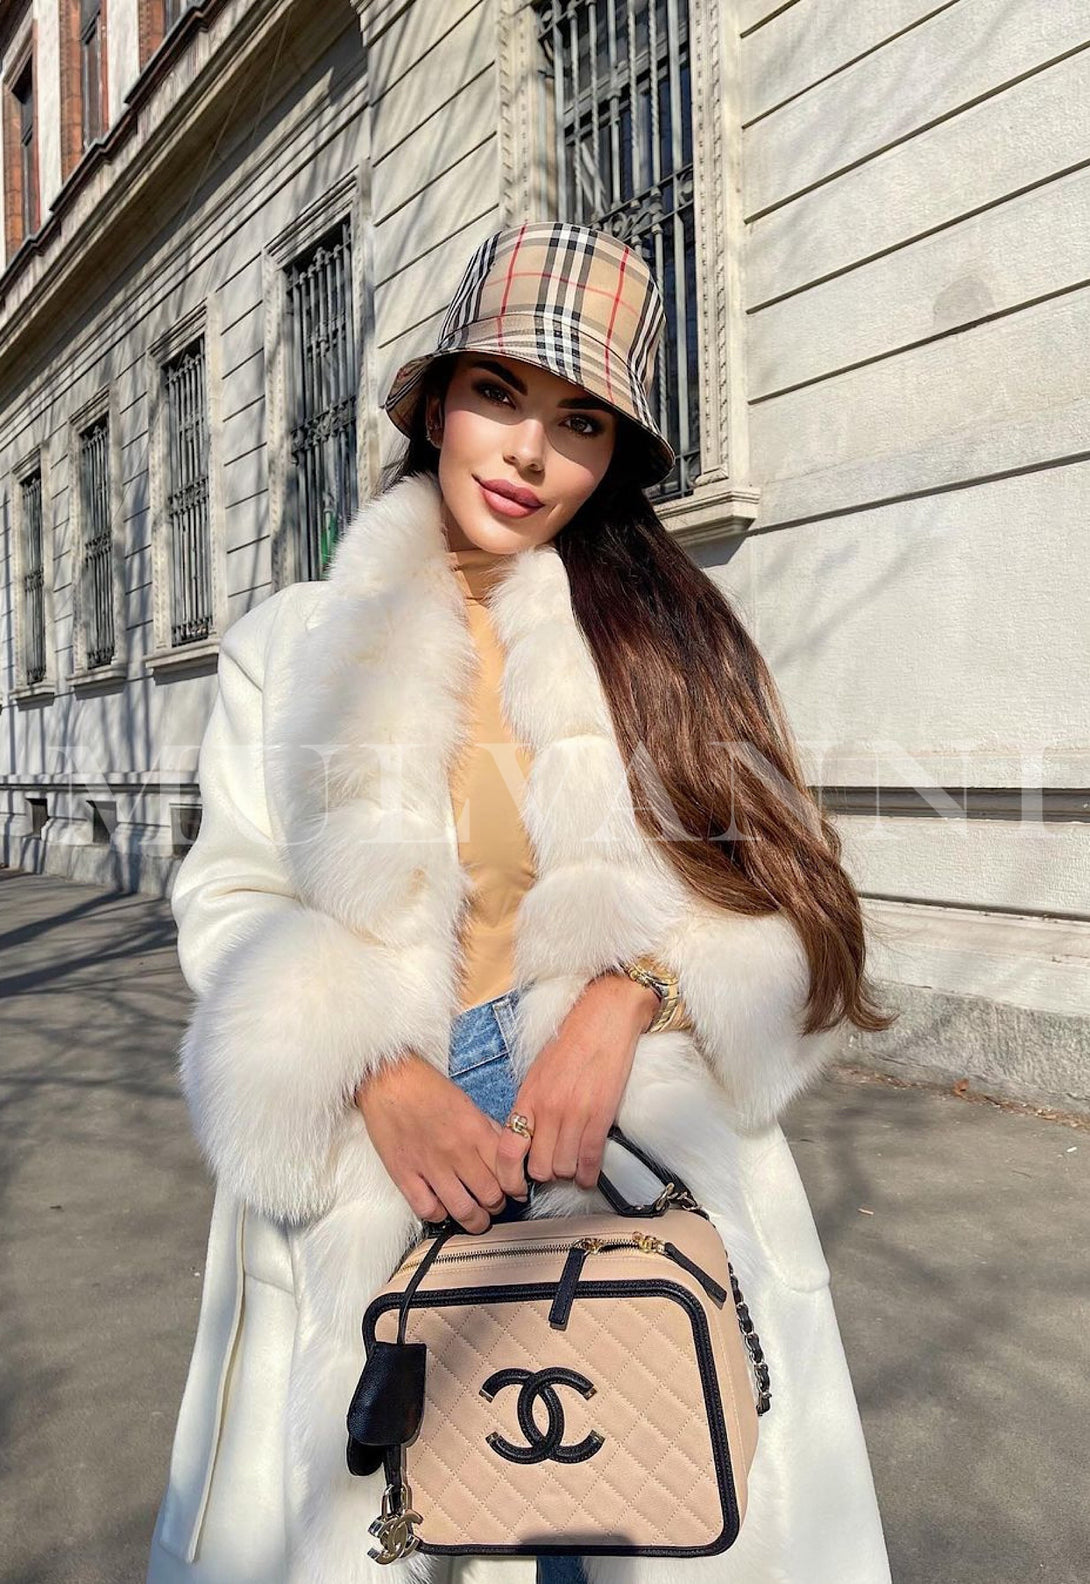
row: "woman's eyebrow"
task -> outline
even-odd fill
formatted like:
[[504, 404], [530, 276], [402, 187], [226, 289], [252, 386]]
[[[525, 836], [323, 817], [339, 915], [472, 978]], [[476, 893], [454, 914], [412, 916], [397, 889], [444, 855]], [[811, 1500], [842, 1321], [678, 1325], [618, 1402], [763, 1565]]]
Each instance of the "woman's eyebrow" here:
[[[469, 367], [483, 369], [493, 372], [509, 383], [521, 394], [525, 395], [527, 390], [525, 383], [516, 375], [503, 365], [490, 359], [474, 359]], [[567, 409], [579, 408], [599, 410], [605, 412], [610, 410], [607, 405], [591, 395], [561, 401], [557, 404], [562, 408]]]

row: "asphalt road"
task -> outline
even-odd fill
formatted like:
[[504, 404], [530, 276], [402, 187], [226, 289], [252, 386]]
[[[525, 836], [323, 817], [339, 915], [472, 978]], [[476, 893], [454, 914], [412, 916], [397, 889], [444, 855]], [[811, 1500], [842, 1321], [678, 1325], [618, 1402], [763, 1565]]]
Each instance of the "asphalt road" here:
[[[211, 1195], [173, 1073], [174, 1053], [190, 1003], [177, 963], [168, 903], [0, 869], [0, 1129], [2, 1362], [0, 1366], [0, 1584], [141, 1584], [196, 1320]], [[1090, 1576], [1090, 1477], [1087, 1470], [1090, 1129], [948, 1094], [844, 1072], [793, 1106], [784, 1123], [812, 1203], [832, 1273], [834, 1297], [867, 1435], [896, 1584], [1086, 1584]]]

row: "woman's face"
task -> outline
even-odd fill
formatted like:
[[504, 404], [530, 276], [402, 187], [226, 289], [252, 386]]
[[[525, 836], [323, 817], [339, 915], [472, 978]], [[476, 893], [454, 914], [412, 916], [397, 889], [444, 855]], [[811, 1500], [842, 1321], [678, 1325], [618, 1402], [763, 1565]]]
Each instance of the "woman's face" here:
[[[429, 395], [427, 411], [431, 433], [440, 446], [438, 467], [445, 528], [450, 549], [477, 547], [499, 553], [512, 553], [549, 540], [570, 520], [599, 484], [609, 465], [617, 433], [618, 413], [581, 387], [532, 364], [495, 353], [458, 353], [441, 415], [438, 398]], [[489, 484], [507, 485], [532, 497], [525, 507], [488, 488]]]

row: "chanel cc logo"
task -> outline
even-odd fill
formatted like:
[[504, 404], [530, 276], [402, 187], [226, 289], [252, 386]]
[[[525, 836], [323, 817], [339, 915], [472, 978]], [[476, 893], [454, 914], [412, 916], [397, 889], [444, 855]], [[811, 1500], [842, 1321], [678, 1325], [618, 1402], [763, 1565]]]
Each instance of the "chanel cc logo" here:
[[[584, 1375], [566, 1367], [556, 1366], [533, 1372], [522, 1368], [512, 1367], [496, 1371], [481, 1385], [480, 1394], [490, 1401], [501, 1388], [517, 1384], [520, 1388], [516, 1409], [519, 1425], [528, 1442], [525, 1447], [516, 1446], [494, 1430], [485, 1439], [502, 1456], [514, 1462], [533, 1463], [550, 1458], [563, 1463], [571, 1463], [591, 1457], [604, 1444], [604, 1438], [593, 1430], [578, 1445], [563, 1446], [564, 1420], [562, 1405], [552, 1383], [570, 1385], [588, 1399], [597, 1389]], [[539, 1430], [533, 1415], [534, 1402], [539, 1398], [544, 1402], [548, 1420], [545, 1432]]]

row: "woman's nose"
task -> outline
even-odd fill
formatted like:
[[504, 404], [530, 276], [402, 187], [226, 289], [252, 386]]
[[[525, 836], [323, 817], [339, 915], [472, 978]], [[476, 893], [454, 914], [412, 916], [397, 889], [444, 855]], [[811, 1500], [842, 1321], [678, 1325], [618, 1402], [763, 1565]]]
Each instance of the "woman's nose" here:
[[544, 428], [540, 423], [536, 423], [520, 425], [518, 431], [512, 438], [506, 458], [508, 462], [517, 463], [524, 468], [543, 468], [544, 448]]

